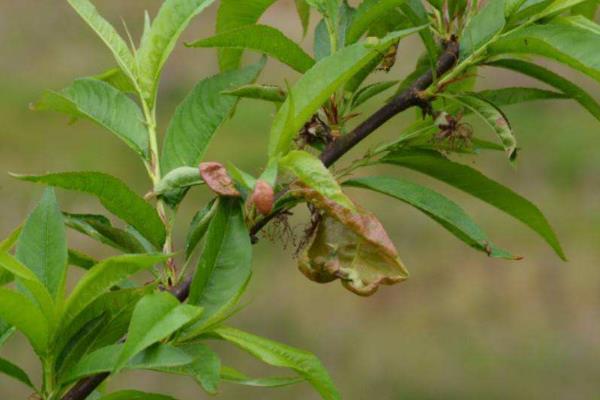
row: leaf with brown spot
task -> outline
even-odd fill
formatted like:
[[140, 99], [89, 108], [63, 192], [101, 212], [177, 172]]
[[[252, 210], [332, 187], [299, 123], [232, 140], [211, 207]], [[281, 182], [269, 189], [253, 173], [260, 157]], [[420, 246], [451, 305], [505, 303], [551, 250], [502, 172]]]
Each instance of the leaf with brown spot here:
[[272, 211], [274, 203], [274, 191], [272, 187], [266, 182], [262, 180], [258, 180], [255, 185], [254, 191], [251, 198], [252, 203], [254, 204], [256, 208], [262, 215], [266, 216]]
[[201, 176], [207, 185], [212, 190], [219, 195], [229, 197], [239, 197], [240, 193], [235, 187], [232, 179], [223, 165], [217, 162], [205, 162], [200, 164], [199, 168]]
[[381, 284], [390, 285], [398, 283], [408, 278], [408, 273], [399, 257], [396, 249], [378, 218], [368, 211], [359, 208], [355, 211], [343, 207], [331, 200], [324, 197], [312, 189], [302, 188], [295, 192], [305, 199], [321, 212], [322, 216], [312, 236], [308, 247], [299, 259], [299, 268], [309, 279], [321, 283], [325, 283], [340, 279], [344, 287], [361, 296], [373, 295]]

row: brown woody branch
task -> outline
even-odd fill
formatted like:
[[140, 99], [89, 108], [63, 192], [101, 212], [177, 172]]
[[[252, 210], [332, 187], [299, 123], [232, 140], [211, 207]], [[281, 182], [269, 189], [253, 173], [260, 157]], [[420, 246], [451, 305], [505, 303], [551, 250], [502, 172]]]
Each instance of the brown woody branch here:
[[[446, 43], [444, 51], [438, 60], [435, 72], [429, 71], [417, 79], [411, 86], [373, 114], [351, 132], [331, 143], [322, 153], [320, 158], [324, 165], [328, 167], [332, 165], [356, 145], [396, 115], [414, 106], [424, 106], [425, 102], [419, 95], [432, 84], [435, 76], [441, 76], [448, 72], [456, 64], [459, 54], [459, 42], [452, 40]], [[103, 381], [109, 377], [111, 373], [101, 373], [96, 375], [80, 380], [63, 396], [61, 400], [83, 400], [93, 392]], [[192, 279], [188, 278], [178, 286], [170, 290], [182, 303], [187, 299]], [[283, 210], [271, 214], [261, 220], [251, 228], [250, 235], [254, 237], [276, 216]]]

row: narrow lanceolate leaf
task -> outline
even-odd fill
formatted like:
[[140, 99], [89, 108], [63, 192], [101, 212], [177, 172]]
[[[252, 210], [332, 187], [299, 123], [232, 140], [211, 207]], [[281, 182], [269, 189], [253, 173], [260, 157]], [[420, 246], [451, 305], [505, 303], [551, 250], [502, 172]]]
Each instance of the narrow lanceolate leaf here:
[[90, 304], [104, 293], [124, 279], [136, 273], [149, 268], [154, 265], [166, 259], [166, 255], [125, 255], [109, 258], [101, 262], [89, 270], [77, 284], [73, 290], [66, 303], [63, 319], [65, 325], [76, 317]]
[[261, 25], [248, 25], [234, 30], [221, 33], [215, 36], [200, 40], [189, 44], [190, 47], [219, 48], [250, 49], [267, 54], [301, 73], [305, 72], [313, 66], [315, 62], [301, 47], [278, 30], [269, 26]]
[[351, 105], [353, 110], [354, 109], [381, 93], [398, 84], [398, 81], [381, 81], [368, 85], [356, 92], [352, 99]]
[[135, 68], [135, 60], [133, 55], [123, 38], [118, 33], [111, 24], [102, 17], [92, 3], [88, 0], [68, 0], [69, 3], [87, 24], [91, 27], [107, 46], [112, 53], [119, 66], [123, 71], [132, 81], [136, 81]]
[[286, 92], [278, 86], [272, 85], [248, 84], [250, 85], [244, 85], [234, 89], [222, 92], [222, 94], [245, 98], [257, 99], [277, 103], [283, 103], [287, 96]]
[[557, 17], [552, 20], [553, 23], [561, 24], [569, 26], [574, 26], [583, 29], [587, 30], [597, 35], [600, 35], [600, 25], [593, 21], [581, 15], [575, 15], [567, 17]]
[[15, 331], [16, 329], [8, 323], [1, 318], [0, 319], [0, 347], [2, 347]]
[[[109, 372], [113, 370], [123, 350], [124, 344], [105, 346], [85, 356], [75, 365], [63, 374], [60, 379], [61, 383], [68, 383], [85, 377], [104, 372]], [[129, 361], [124, 369], [135, 370], [149, 370], [172, 367], [179, 367], [190, 363], [194, 360], [186, 352], [171, 345], [158, 344], [143, 351]]]
[[292, 369], [309, 382], [319, 393], [324, 400], [339, 400], [341, 397], [332, 380], [328, 373], [316, 356], [310, 353], [238, 330], [230, 327], [220, 327], [213, 332], [223, 339], [232, 343], [246, 351], [267, 364], [279, 367]]
[[111, 222], [105, 217], [100, 215], [80, 214], [70, 214], [64, 213], [65, 224], [69, 227], [102, 243], [128, 253], [144, 253], [146, 248], [130, 233], [124, 230], [112, 226]]
[[32, 175], [17, 175], [16, 177], [23, 180], [86, 193], [97, 197], [105, 208], [134, 227], [157, 247], [161, 248], [166, 235], [164, 226], [155, 209], [130, 189], [120, 180], [110, 175], [98, 172], [65, 172], [38, 176]]
[[491, 55], [510, 54], [536, 54], [560, 62], [588, 75], [600, 82], [600, 43], [598, 35], [586, 29], [574, 26], [570, 26], [559, 24], [549, 23], [542, 25], [533, 25], [520, 29], [496, 42], [488, 48]]
[[7, 252], [11, 250], [15, 246], [22, 231], [22, 226], [19, 226], [13, 230], [5, 239], [0, 242], [0, 252]]
[[210, 223], [204, 248], [190, 291], [189, 302], [203, 307], [205, 311], [200, 320], [190, 330], [194, 333], [209, 325], [231, 306], [231, 300], [237, 300], [240, 289], [244, 287], [251, 273], [252, 248], [247, 228], [245, 224], [239, 200], [222, 198], [219, 202], [218, 208]]
[[271, 158], [280, 155], [286, 155], [298, 131], [303, 125], [327, 100], [334, 92], [356, 73], [384, 51], [396, 40], [420, 30], [416, 28], [397, 32], [377, 41], [377, 44], [360, 43], [344, 48], [320, 61], [312, 68], [304, 74], [291, 90], [291, 96], [294, 102], [294, 113], [289, 119], [290, 103], [290, 95], [276, 115], [270, 132], [269, 154]]
[[109, 84], [96, 79], [87, 78], [77, 80], [70, 86], [58, 92], [48, 90], [35, 105], [35, 110], [50, 110], [64, 113], [74, 118], [86, 118], [104, 127], [121, 139], [132, 149], [144, 159], [148, 159], [148, 142], [149, 134], [143, 122], [144, 118], [141, 111], [135, 102], [125, 94]]
[[379, 19], [384, 17], [389, 13], [405, 2], [405, 0], [365, 0], [359, 6], [354, 14], [351, 22], [346, 32], [346, 45], [352, 44], [358, 41], [373, 25]]
[[211, 220], [217, 209], [217, 204], [213, 201], [212, 201], [194, 215], [189, 228], [186, 238], [185, 250], [186, 258], [190, 257], [198, 244], [205, 235], [208, 230]]
[[16, 253], [17, 259], [33, 272], [55, 298], [61, 298], [63, 294], [68, 260], [66, 234], [62, 213], [58, 205], [53, 189], [47, 189], [44, 193], [42, 200], [26, 221], [18, 241]]
[[[405, 0], [405, 3], [401, 5], [400, 9], [412, 23], [413, 26], [418, 26], [427, 25], [429, 22], [429, 16], [421, 0]], [[438, 55], [439, 51], [438, 45], [430, 29], [422, 29], [419, 33], [427, 52], [430, 67], [434, 65]]]
[[528, 226], [540, 235], [556, 252], [563, 260], [565, 257], [555, 233], [544, 215], [535, 205], [510, 189], [490, 179], [471, 167], [451, 161], [435, 151], [396, 151], [383, 158], [383, 162], [408, 168], [423, 173], [448, 184], [474, 196], [487, 203], [505, 212]]
[[0, 358], [0, 374], [3, 374], [12, 378], [19, 381], [30, 388], [34, 389], [34, 387], [26, 372], [18, 366], [11, 362], [5, 359]]
[[579, 103], [593, 115], [596, 119], [600, 120], [600, 105], [593, 97], [580, 87], [559, 75], [545, 68], [526, 61], [514, 59], [502, 59], [490, 63], [491, 66], [503, 68], [518, 72], [536, 79], [549, 85], [559, 90], [563, 93]]
[[136, 93], [136, 88], [130, 78], [124, 73], [122, 69], [118, 68], [112, 68], [102, 73], [89, 77], [106, 83], [110, 85], [119, 91], [125, 93]]
[[473, 94], [469, 95], [465, 94], [448, 96], [447, 97], [466, 108], [469, 111], [480, 117], [496, 134], [501, 141], [504, 147], [508, 157], [512, 163], [516, 160], [518, 154], [517, 142], [512, 130], [510, 123], [507, 118], [501, 110], [493, 104]]
[[593, 20], [596, 14], [598, 9], [600, 6], [600, 2], [597, 0], [586, 0], [576, 6], [572, 8], [571, 13], [575, 15], [581, 15], [590, 20]]
[[[262, 15], [276, 0], [253, 0], [249, 1], [229, 0], [222, 0], [217, 15], [216, 33], [218, 34], [236, 29], [245, 26], [255, 24]], [[235, 70], [240, 67], [243, 50], [239, 49], [219, 49], [219, 64], [221, 71]]]
[[301, 377], [279, 377], [253, 378], [249, 377], [243, 373], [230, 367], [223, 366], [221, 370], [221, 379], [228, 382], [248, 386], [257, 387], [274, 388], [287, 386], [303, 382], [306, 380]]
[[161, 161], [161, 167], [164, 175], [178, 167], [187, 166], [196, 167], [203, 157], [212, 138], [222, 123], [229, 117], [237, 102], [235, 97], [221, 94], [221, 92], [251, 83], [255, 80], [264, 65], [264, 61], [258, 64], [234, 71], [225, 72], [203, 80], [193, 89], [191, 93], [176, 110], [168, 128], [164, 142]]
[[513, 255], [495, 246], [487, 236], [463, 210], [455, 203], [444, 196], [430, 189], [406, 180], [384, 177], [367, 177], [344, 182], [346, 186], [359, 187], [375, 191], [395, 198], [415, 207], [439, 223], [451, 233], [470, 246], [486, 253], [492, 257], [511, 259], [517, 259]]
[[303, 35], [306, 36], [310, 22], [310, 7], [306, 1], [307, 0], [295, 0], [296, 9], [302, 25], [303, 31]]
[[290, 153], [280, 160], [280, 167], [290, 172], [295, 176], [305, 185], [318, 192], [323, 196], [350, 210], [354, 210], [355, 207], [351, 200], [342, 192], [341, 188], [329, 170], [323, 164], [319, 159], [309, 153], [300, 150], [290, 151]]
[[460, 54], [461, 59], [465, 59], [484, 46], [497, 34], [502, 31], [505, 25], [504, 8], [504, 1], [491, 1], [486, 4], [483, 9], [476, 14], [470, 21], [464, 30], [460, 42], [461, 43]]
[[39, 354], [44, 354], [47, 349], [49, 337], [49, 328], [46, 318], [37, 306], [32, 303], [26, 296], [4, 288], [0, 288], [0, 318], [15, 327], [27, 337], [35, 351]]
[[586, 0], [554, 0], [548, 7], [544, 9], [542, 13], [539, 14], [539, 17], [542, 18], [553, 15], [557, 15], [571, 8], [586, 2]]
[[172, 294], [165, 292], [159, 292], [146, 296], [138, 302], [134, 310], [125, 343], [116, 364], [112, 370], [119, 371], [138, 353], [152, 345], [168, 337], [187, 324], [197, 319], [202, 312], [202, 308], [186, 304], [181, 304]]
[[197, 15], [215, 0], [166, 0], [162, 5], [150, 28], [137, 55], [139, 66], [139, 80], [144, 97], [151, 108], [153, 106], [162, 70], [178, 39], [193, 17]]
[[178, 400], [173, 397], [165, 395], [153, 393], [144, 392], [133, 390], [124, 390], [100, 397], [98, 400]]
[[185, 375], [193, 377], [202, 387], [208, 394], [217, 394], [219, 389], [221, 364], [220, 359], [216, 353], [203, 344], [197, 343], [191, 343], [176, 347], [184, 352], [193, 360], [185, 365], [160, 367], [152, 369], [163, 372], [180, 375]]
[[519, 104], [527, 102], [542, 100], [565, 99], [571, 98], [565, 94], [536, 88], [518, 87], [508, 87], [499, 89], [485, 90], [477, 93], [477, 96], [497, 106], [505, 106]]

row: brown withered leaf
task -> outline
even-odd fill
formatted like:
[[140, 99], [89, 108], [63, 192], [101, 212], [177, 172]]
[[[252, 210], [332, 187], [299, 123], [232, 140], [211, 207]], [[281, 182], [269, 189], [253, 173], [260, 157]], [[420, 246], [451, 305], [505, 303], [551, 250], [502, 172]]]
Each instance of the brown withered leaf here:
[[219, 195], [230, 197], [240, 197], [240, 192], [236, 189], [232, 179], [223, 165], [217, 162], [205, 162], [200, 164], [199, 168], [201, 177], [210, 189]]
[[360, 208], [355, 211], [349, 210], [322, 196], [316, 191], [306, 188], [293, 191], [304, 198], [323, 214], [307, 248], [299, 258], [299, 268], [309, 279], [321, 283], [325, 283], [340, 279], [344, 287], [361, 296], [368, 296], [374, 294], [381, 284], [390, 285], [400, 282], [408, 278], [408, 273], [399, 257], [396, 249], [379, 220], [371, 213]]
[[257, 180], [255, 186], [251, 199], [257, 210], [264, 216], [268, 215], [272, 211], [274, 203], [274, 197], [275, 197], [273, 188], [266, 182], [262, 180]]

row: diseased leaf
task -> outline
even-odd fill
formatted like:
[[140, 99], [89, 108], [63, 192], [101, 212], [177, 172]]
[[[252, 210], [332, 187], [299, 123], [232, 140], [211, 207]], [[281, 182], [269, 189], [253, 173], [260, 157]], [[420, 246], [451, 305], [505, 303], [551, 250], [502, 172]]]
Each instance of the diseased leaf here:
[[63, 298], [68, 256], [66, 234], [63, 218], [53, 189], [46, 189], [40, 203], [27, 219], [17, 242], [16, 257], [21, 262], [35, 274], [54, 298]]
[[313, 227], [308, 246], [299, 259], [299, 269], [310, 279], [319, 283], [329, 283], [339, 278], [344, 287], [360, 296], [368, 296], [374, 294], [381, 284], [390, 285], [398, 283], [408, 278], [408, 274], [394, 246], [382, 225], [374, 215], [362, 209], [348, 209], [343, 207], [312, 189], [303, 189], [295, 193], [310, 203], [319, 213], [313, 216], [318, 223]]
[[251, 378], [244, 374], [230, 367], [223, 366], [221, 370], [221, 379], [228, 382], [248, 386], [270, 388], [275, 388], [287, 386], [303, 382], [306, 380], [301, 377], [279, 377], [257, 378]]
[[498, 248], [491, 242], [487, 236], [463, 210], [457, 204], [438, 193], [425, 187], [402, 179], [383, 177], [367, 177], [346, 181], [344, 185], [372, 190], [398, 199], [418, 209], [439, 223], [451, 233], [470, 246], [486, 253], [492, 257], [503, 258], [512, 260], [519, 259], [504, 250]]
[[545, 68], [526, 61], [511, 59], [501, 59], [488, 64], [495, 67], [503, 68], [518, 72], [536, 79], [549, 85], [559, 90], [579, 103], [591, 113], [596, 119], [600, 120], [600, 104], [589, 94], [584, 90], [575, 84], [559, 75]]
[[127, 187], [122, 181], [110, 175], [98, 172], [66, 172], [43, 175], [14, 175], [19, 179], [26, 181], [87, 193], [97, 197], [105, 208], [134, 227], [157, 247], [161, 249], [166, 235], [164, 226], [155, 209]]
[[198, 168], [194, 167], [183, 166], [174, 169], [167, 173], [154, 188], [153, 195], [156, 195], [162, 199], [171, 207], [175, 209], [183, 199], [191, 187], [201, 185], [204, 183], [200, 175]]
[[565, 255], [553, 230], [542, 212], [532, 203], [510, 189], [490, 179], [471, 167], [451, 161], [434, 151], [396, 151], [386, 156], [382, 162], [402, 166], [423, 173], [468, 193], [516, 218], [539, 234], [556, 252], [564, 260]]
[[295, 109], [292, 119], [288, 118], [290, 103], [290, 96], [284, 103], [276, 115], [271, 128], [269, 147], [269, 155], [272, 159], [278, 155], [285, 155], [289, 150], [294, 138], [299, 130], [335, 91], [357, 72], [375, 58], [393, 42], [418, 30], [418, 28], [396, 32], [379, 41], [374, 45], [360, 43], [341, 49], [336, 53], [319, 61], [315, 66], [305, 73], [293, 87], [290, 93], [295, 103]]
[[269, 26], [261, 25], [248, 25], [231, 31], [220, 33], [215, 36], [193, 42], [187, 45], [190, 47], [219, 48], [250, 49], [267, 54], [301, 73], [305, 72], [313, 66], [315, 62], [301, 47], [278, 30]]
[[34, 387], [26, 372], [16, 365], [6, 359], [0, 358], [0, 373], [8, 376], [14, 379], [19, 381], [30, 388], [34, 389]]
[[277, 103], [283, 103], [287, 96], [286, 92], [278, 86], [272, 85], [248, 84], [250, 85], [244, 85], [234, 89], [222, 92], [222, 94], [245, 98], [257, 99]]
[[210, 189], [217, 194], [221, 196], [232, 197], [239, 197], [240, 195], [239, 191], [235, 188], [235, 185], [226, 168], [221, 164], [217, 162], [202, 162], [199, 168], [201, 177]]
[[149, 268], [154, 265], [165, 260], [167, 256], [161, 254], [155, 255], [139, 254], [141, 255], [125, 255], [112, 257], [104, 260], [92, 268], [80, 279], [67, 300], [64, 308], [63, 323], [65, 326], [76, 317], [90, 304], [104, 293], [124, 279], [136, 273]]
[[300, 180], [303, 184], [316, 191], [326, 198], [331, 200], [345, 208], [351, 210], [355, 209], [354, 205], [350, 199], [343, 193], [341, 188], [331, 173], [318, 158], [302, 150], [294, 150], [280, 160], [280, 167], [290, 172]]
[[531, 25], [518, 30], [497, 41], [488, 48], [489, 55], [514, 54], [536, 54], [560, 62], [588, 75], [600, 82], [600, 43], [598, 35], [588, 30], [578, 27], [552, 23], [541, 25]]
[[190, 290], [189, 302], [204, 308], [204, 313], [196, 324], [187, 330], [183, 335], [188, 338], [214, 323], [214, 320], [220, 318], [221, 313], [232, 307], [239, 297], [239, 291], [246, 285], [251, 273], [252, 248], [248, 231], [244, 219], [239, 200], [222, 198], [219, 202], [217, 210], [211, 220], [202, 254]]
[[229, 117], [237, 102], [235, 97], [224, 95], [220, 93], [253, 82], [257, 77], [264, 65], [264, 60], [259, 63], [239, 70], [226, 72], [203, 80], [196, 86], [175, 112], [167, 131], [162, 152], [161, 165], [162, 173], [166, 174], [176, 168], [184, 166], [196, 167], [203, 157], [211, 140], [219, 126]]
[[48, 347], [49, 335], [49, 328], [47, 320], [38, 307], [31, 302], [26, 296], [8, 289], [0, 288], [0, 318], [10, 325], [14, 326], [28, 338], [32, 346], [37, 353], [41, 355], [45, 353]]
[[360, 5], [355, 12], [346, 34], [346, 45], [352, 44], [356, 42], [376, 23], [378, 19], [382, 18], [389, 13], [405, 2], [405, 0], [365, 0]]
[[473, 94], [462, 94], [458, 95], [443, 95], [464, 107], [478, 116], [493, 130], [502, 142], [508, 157], [512, 163], [516, 160], [518, 154], [517, 142], [512, 130], [510, 123], [507, 118], [501, 110], [493, 104]]
[[72, 85], [60, 91], [47, 91], [35, 105], [36, 110], [49, 110], [64, 113], [73, 118], [86, 118], [104, 127], [122, 140], [133, 150], [145, 160], [149, 158], [148, 143], [149, 134], [144, 123], [144, 118], [140, 109], [132, 99], [109, 84], [96, 79], [85, 78], [76, 80]]
[[[193, 358], [189, 356], [186, 352], [174, 346], [162, 344], [157, 344], [143, 351], [130, 360], [124, 368], [130, 370], [157, 370], [162, 368], [179, 367], [183, 366], [192, 362]], [[65, 372], [61, 378], [61, 383], [68, 383], [89, 376], [104, 372], [109, 372], [113, 370], [123, 350], [124, 344], [105, 346], [85, 356], [72, 368]]]
[[502, 31], [505, 25], [504, 8], [504, 1], [490, 1], [471, 19], [465, 28], [460, 41], [461, 45], [460, 52], [460, 58], [464, 60], [484, 46], [496, 35]]
[[272, 186], [268, 183], [262, 180], [257, 180], [254, 190], [251, 197], [251, 201], [254, 205], [259, 213], [265, 216], [269, 215], [273, 209], [275, 198], [275, 194]]
[[68, 0], [69, 3], [81, 17], [96, 33], [111, 51], [118, 65], [129, 78], [135, 82], [136, 78], [135, 69], [135, 60], [133, 55], [123, 38], [119, 35], [112, 25], [102, 17], [92, 3], [88, 0]]
[[119, 249], [127, 253], [146, 253], [145, 248], [133, 235], [126, 231], [112, 226], [111, 222], [105, 217], [100, 215], [82, 214], [71, 214], [65, 213], [64, 216], [65, 225], [79, 232], [114, 248]]
[[179, 37], [194, 16], [198, 14], [215, 1], [213, 0], [166, 0], [162, 5], [149, 30], [137, 54], [139, 65], [139, 80], [143, 95], [151, 109], [154, 104], [161, 72]]
[[[248, 25], [252, 25], [256, 23], [262, 15], [276, 0], [250, 0], [246, 1], [232, 0], [222, 0], [217, 15], [216, 32], [217, 34], [230, 31]], [[225, 71], [238, 69], [240, 67], [243, 50], [239, 49], [220, 49], [218, 53], [220, 71]]]
[[166, 338], [187, 324], [197, 319], [202, 312], [202, 308], [186, 304], [180, 304], [178, 300], [172, 295], [166, 292], [158, 292], [146, 296], [137, 303], [132, 316], [130, 325], [125, 343], [116, 363], [112, 370], [116, 372], [120, 370], [138, 353], [152, 345]]
[[215, 330], [214, 333], [223, 339], [232, 343], [251, 354], [255, 357], [268, 364], [273, 366], [292, 369], [309, 382], [319, 393], [324, 400], [339, 400], [341, 397], [329, 375], [318, 359], [313, 354], [282, 344], [263, 338], [229, 327], [222, 327]]

